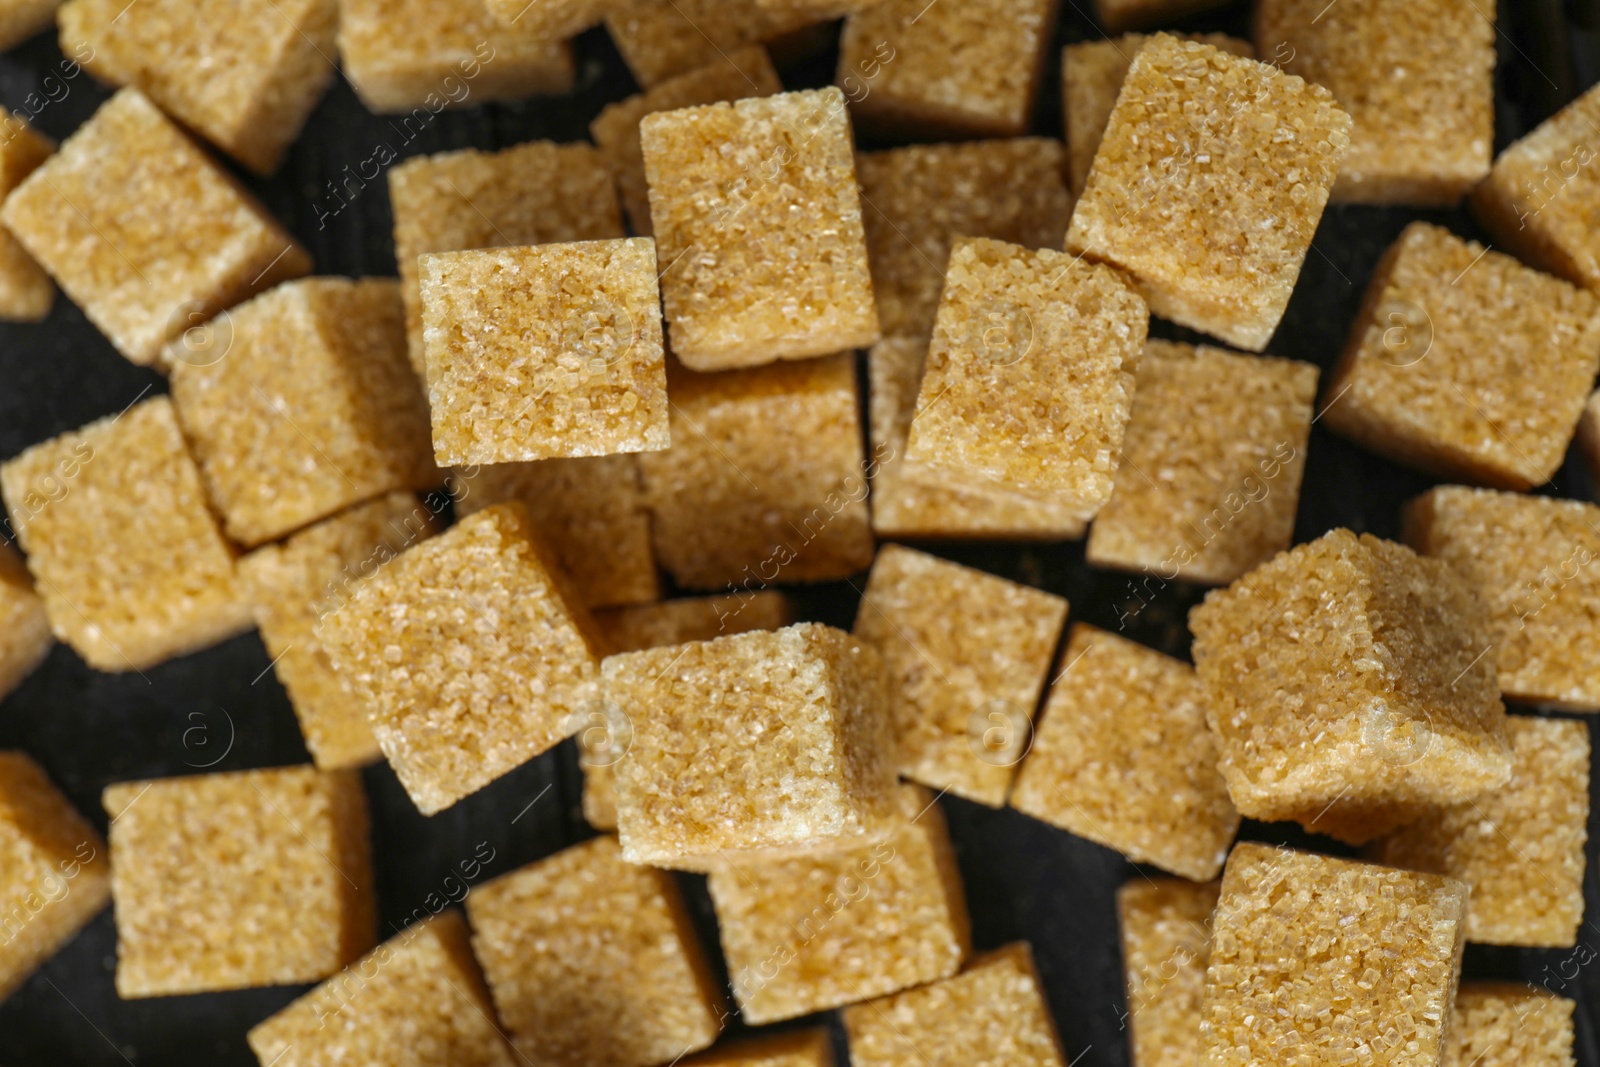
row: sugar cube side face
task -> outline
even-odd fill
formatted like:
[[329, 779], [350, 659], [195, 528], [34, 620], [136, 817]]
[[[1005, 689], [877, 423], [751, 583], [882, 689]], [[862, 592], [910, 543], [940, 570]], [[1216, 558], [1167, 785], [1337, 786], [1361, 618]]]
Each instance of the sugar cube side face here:
[[1461, 983], [1457, 998], [1446, 1067], [1574, 1067], [1575, 1028], [1574, 1023], [1575, 1001], [1540, 988], [1511, 982], [1474, 981]]
[[821, 1028], [764, 1037], [749, 1038], [728, 1043], [682, 1061], [684, 1067], [835, 1067], [831, 1041], [827, 1031]]
[[[615, 0], [606, 16], [606, 28], [638, 84], [648, 89], [672, 78], [732, 57], [740, 48], [754, 44], [784, 44], [787, 38], [810, 38], [805, 32], [814, 20], [766, 10], [754, 4], [727, 5], [719, 0]], [[757, 71], [742, 67], [752, 79]]]
[[[55, 289], [50, 277], [9, 232], [0, 232], [0, 321], [36, 322], [45, 318], [53, 305]], [[55, 151], [55, 142], [37, 132], [20, 116], [0, 111], [0, 198], [5, 197]], [[4, 19], [0, 17], [0, 40], [4, 37]]]
[[1205, 973], [1211, 950], [1212, 919], [1220, 893], [1219, 882], [1199, 884], [1179, 879], [1148, 879], [1136, 877], [1120, 886], [1116, 899], [1125, 982], [1130, 1049], [1132, 1067], [1194, 1067], [1200, 1052], [1200, 1024]]
[[1143, 29], [1221, 6], [1226, 0], [1094, 0], [1093, 7], [1097, 19], [1107, 32], [1115, 33], [1135, 29]]
[[47, 612], [21, 557], [9, 544], [0, 541], [0, 700], [10, 694], [41, 664], [55, 643]]

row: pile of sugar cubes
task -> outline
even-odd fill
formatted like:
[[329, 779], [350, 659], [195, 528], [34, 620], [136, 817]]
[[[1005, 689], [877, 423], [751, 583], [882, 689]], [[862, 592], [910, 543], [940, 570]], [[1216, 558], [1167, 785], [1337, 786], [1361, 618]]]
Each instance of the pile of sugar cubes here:
[[[1028, 943], [977, 954], [941, 797], [1010, 808], [1144, 864], [1116, 897], [1135, 1067], [1572, 1065], [1574, 1001], [1537, 987], [1460, 981], [1463, 945], [1575, 946], [1583, 916], [1591, 741], [1581, 717], [1506, 713], [1504, 699], [1556, 713], [1600, 712], [1600, 505], [1540, 495], [1576, 437], [1600, 470], [1600, 169], [1600, 88], [1493, 157], [1495, 25], [1471, 0], [1254, 0], [1254, 41], [1158, 32], [1208, 0], [1095, 0], [1107, 37], [1064, 50], [1064, 141], [1027, 135], [1058, 11], [1052, 0], [5, 0], [0, 42], [10, 47], [55, 22], [64, 52], [118, 91], [59, 146], [11, 115], [0, 142], [0, 313], [42, 320], [58, 287], [127, 359], [165, 374], [170, 389], [4, 460], [0, 486], [19, 551], [0, 545], [0, 693], [15, 688], [58, 640], [100, 672], [141, 671], [256, 627], [300, 721], [310, 765], [117, 783], [104, 791], [107, 843], [23, 752], [0, 753], [0, 997], [11, 993], [110, 901], [117, 931], [116, 991], [124, 999], [321, 982], [248, 1033], [263, 1066], [820, 1067], [836, 1062], [824, 1029], [768, 1026], [839, 1008], [855, 1067], [1067, 1065]], [[592, 141], [415, 156], [387, 170], [399, 279], [313, 276], [313, 258], [216, 159], [270, 175], [338, 72], [378, 114], [449, 107], [451, 78], [471, 80], [473, 104], [574, 88], [573, 35], [603, 22], [643, 91], [600, 112]], [[501, 876], [378, 943], [364, 765], [385, 759], [420, 813], [436, 814], [577, 734], [593, 839]], [[1313, 365], [1267, 355], [1328, 202], [1448, 208], [1465, 200], [1502, 252], [1419, 220], [1384, 255], [1327, 382]], [[1193, 664], [1069, 617], [1066, 599], [892, 541], [1087, 541], [1090, 566], [1214, 588], [1189, 615]], [[1442, 481], [1405, 508], [1402, 544], [1339, 528], [1291, 546], [1312, 423]], [[782, 587], [865, 575], [853, 633], [802, 620]], [[772, 59], [806, 51], [840, 18], [837, 85], [786, 93]], [[1358, 859], [1235, 841], [1243, 819], [1290, 823], [1360, 850]], [[707, 876], [728, 989], [687, 911], [674, 870]], [[1150, 337], [1152, 315], [1215, 340], [1195, 345]], [[857, 155], [852, 127], [912, 144]], [[719, 1042], [734, 1009], [754, 1036]]]

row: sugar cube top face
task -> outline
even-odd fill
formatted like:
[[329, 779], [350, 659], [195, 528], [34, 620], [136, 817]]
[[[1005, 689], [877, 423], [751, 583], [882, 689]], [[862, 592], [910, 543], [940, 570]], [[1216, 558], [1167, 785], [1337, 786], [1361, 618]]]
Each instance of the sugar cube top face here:
[[50, 25], [62, 0], [5, 0], [0, 5], [0, 50], [8, 51], [45, 29]]
[[22, 559], [9, 544], [0, 540], [0, 700], [9, 695], [45, 659], [54, 643], [47, 612]]
[[[9, 232], [0, 230], [0, 321], [36, 322], [46, 317], [54, 301], [54, 286], [49, 277]], [[6, 196], [55, 151], [54, 142], [33, 130], [22, 117], [0, 110], [0, 199]], [[3, 36], [3, 16], [0, 16], [0, 36]]]
[[624, 855], [630, 862], [669, 866], [703, 865], [706, 860], [756, 849], [821, 849], [852, 844], [883, 828], [894, 814], [893, 744], [886, 687], [880, 659], [870, 647], [831, 627], [802, 623], [774, 632], [753, 632], [611, 656], [602, 663], [604, 697], [631, 724], [632, 747], [617, 765], [617, 815]]
[[1268, 66], [1200, 43], [1157, 35], [1134, 57], [1065, 239], [1067, 250], [1118, 266], [1132, 275], [1155, 314], [1258, 353], [1265, 347], [1285, 310], [1349, 140], [1350, 119], [1326, 90]]
[[1224, 5], [1228, 0], [1094, 0], [1093, 6], [1097, 19], [1106, 31], [1114, 33], [1132, 29], [1140, 29], [1182, 18], [1195, 13]]
[[340, 1061], [397, 1067], [516, 1067], [518, 1060], [493, 1021], [493, 1008], [470, 949], [467, 925], [453, 909], [408, 927], [361, 959], [249, 1031], [248, 1043], [260, 1062], [278, 1067], [315, 1067]]
[[179, 121], [257, 173], [270, 175], [335, 76], [335, 34], [339, 13], [339, 0], [278, 0], [265, 4], [241, 4], [224, 0], [144, 0], [133, 10], [120, 0], [72, 0], [59, 11], [62, 51], [79, 57], [92, 73], [115, 84], [132, 84]]
[[999, 241], [961, 239], [953, 247], [905, 459], [993, 483], [1020, 497], [1054, 499], [1091, 517], [1111, 494], [1148, 324], [1147, 305], [1115, 270], [1053, 251], [1035, 251]]
[[0, 752], [0, 908], [0, 1002], [23, 984], [36, 968], [62, 948], [110, 900], [110, 875], [107, 848], [100, 836], [56, 788], [33, 759], [23, 752]]
[[0, 467], [0, 489], [55, 634], [98, 671], [137, 671], [235, 635], [251, 626], [250, 607], [235, 578], [234, 553], [209, 513], [198, 470], [186, 448], [169, 399], [161, 395], [136, 404], [125, 411], [33, 447]]
[[812, 357], [871, 344], [879, 337], [844, 95], [833, 88], [735, 101], [648, 115], [639, 126], [662, 276], [661, 290], [673, 353], [691, 370], [713, 370]]
[[1197, 884], [1183, 880], [1134, 877], [1119, 889], [1116, 898], [1124, 969], [1132, 1067], [1195, 1067], [1200, 1051], [1200, 1028], [1205, 972], [1211, 949], [1211, 923], [1221, 889], [1218, 883]]
[[435, 458], [440, 465], [497, 463], [665, 449], [669, 442], [665, 367], [653, 240], [641, 238], [432, 254], [419, 258], [427, 380]]
[[[676, 76], [732, 58], [741, 47], [773, 40], [806, 27], [813, 19], [790, 12], [769, 11], [753, 3], [728, 4], [723, 0], [615, 0], [606, 17], [606, 28], [638, 83], [648, 89]], [[742, 68], [754, 79], [755, 70]]]
[[853, 1067], [958, 1067], [964, 1065], [1023, 1067], [1062, 1067], [1066, 1064], [1028, 944], [1016, 943], [977, 958], [955, 977], [847, 1009], [843, 1014]]
[[310, 982], [326, 978], [373, 946], [376, 928], [366, 800], [356, 771], [320, 772], [308, 766], [121, 783], [105, 789], [103, 803], [111, 822], [110, 844], [115, 853], [112, 882], [118, 937], [117, 992], [123, 999]]
[[944, 820], [929, 790], [905, 784], [896, 791], [901, 825], [876, 842], [813, 857], [738, 860], [712, 866], [708, 882], [734, 993], [743, 1019], [754, 1025], [774, 1022], [861, 1001], [955, 975], [970, 949], [964, 896]]
[[1066, 599], [900, 546], [886, 545], [878, 552], [857, 615], [853, 634], [878, 650], [888, 673], [900, 774], [912, 780], [995, 808], [1004, 805], [1068, 610]]
[[209, 493], [232, 540], [246, 546], [256, 546], [388, 491], [436, 487], [443, 479], [429, 452], [427, 403], [406, 359], [399, 285], [388, 279], [315, 278], [284, 284], [228, 312], [211, 326], [215, 342], [200, 350], [180, 342], [169, 347], [167, 359], [177, 414], [193, 449]]
[[831, 1043], [827, 1030], [818, 1029], [736, 1041], [681, 1061], [684, 1067], [834, 1067]]
[[1122, 458], [1112, 496], [1097, 517], [1085, 553], [1091, 564], [1210, 584], [1228, 583], [1290, 546], [1304, 466], [1318, 372], [1313, 365], [1295, 361], [1239, 355], [1211, 347], [1149, 340], [1138, 368], [1137, 387], [1122, 447]]
[[157, 364], [164, 345], [219, 310], [310, 269], [311, 258], [284, 229], [136, 90], [122, 89], [5, 200], [0, 220], [126, 358], [141, 365]]
[[837, 83], [852, 95], [852, 111], [864, 127], [954, 136], [1017, 136], [1026, 131], [1038, 87], [1044, 52], [1054, 27], [1055, 5], [1049, 0], [970, 0], [961, 4], [918, 5], [917, 0], [888, 0], [870, 5], [847, 20], [841, 39]]
[[1575, 1067], [1574, 1001], [1539, 988], [1509, 982], [1463, 982], [1458, 993], [1450, 1041], [1453, 1047], [1444, 1062], [1447, 1067]]
[[1063, 657], [1063, 671], [1052, 685], [1040, 725], [1020, 771], [1010, 804], [1018, 810], [1119, 851], [1135, 862], [1150, 863], [1197, 882], [1216, 877], [1241, 822], [1216, 767], [1216, 751], [1206, 725], [1205, 692], [1192, 666], [1084, 623], [1075, 625]]
[[1467, 918], [1467, 940], [1480, 943], [1567, 948], [1575, 945], [1584, 910], [1583, 885], [1589, 804], [1590, 743], [1587, 725], [1581, 722], [1513, 716], [1507, 722], [1514, 755], [1513, 777], [1503, 787], [1476, 799], [1431, 812], [1374, 846], [1380, 862], [1447, 875], [1472, 886], [1472, 905]]
[[1234, 849], [1224, 875], [1205, 980], [1200, 1063], [1208, 1067], [1232, 1067], [1282, 1061], [1288, 1048], [1311, 1063], [1367, 1062], [1377, 1067], [1438, 1065], [1445, 1054], [1462, 953], [1469, 889], [1460, 881], [1244, 842]]
[[1326, 418], [1330, 427], [1391, 458], [1432, 474], [1510, 489], [1528, 489], [1547, 481], [1563, 461], [1600, 361], [1600, 306], [1588, 292], [1427, 223], [1410, 224], [1376, 271], [1344, 353], [1327, 387]]
[[1340, 529], [1274, 558], [1223, 590], [1212, 591], [1190, 614], [1194, 662], [1206, 691], [1207, 713], [1229, 794], [1242, 814], [1266, 820], [1291, 820], [1357, 845], [1415, 818], [1427, 807], [1467, 800], [1506, 782], [1512, 767], [1484, 604], [1443, 561], [1419, 557], [1403, 546]]
[[372, 728], [388, 761], [421, 812], [435, 814], [559, 742], [577, 726], [572, 715], [588, 699], [596, 671], [596, 645], [586, 613], [573, 600], [562, 577], [534, 539], [527, 511], [515, 503], [498, 505], [465, 518], [445, 533], [413, 546], [361, 586], [342, 607], [323, 616], [320, 634], [336, 667], [368, 707]]
[[1071, 217], [1072, 200], [1063, 181], [1064, 150], [1059, 141], [1030, 137], [943, 145], [918, 145], [857, 156], [857, 168], [873, 283], [883, 334], [927, 337], [932, 331], [951, 246], [959, 237], [986, 237], [1035, 249], [1057, 247]]

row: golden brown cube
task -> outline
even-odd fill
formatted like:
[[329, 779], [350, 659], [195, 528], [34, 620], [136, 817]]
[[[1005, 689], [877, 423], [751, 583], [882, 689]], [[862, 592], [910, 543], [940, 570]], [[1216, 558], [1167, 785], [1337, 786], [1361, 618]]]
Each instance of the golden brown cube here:
[[1208, 584], [1227, 584], [1290, 546], [1311, 426], [1318, 371], [1314, 365], [1296, 361], [1240, 355], [1212, 347], [1149, 340], [1138, 368], [1137, 386], [1122, 446], [1122, 459], [1111, 498], [1097, 516], [1085, 553], [1089, 563]]
[[648, 115], [639, 124], [654, 230], [662, 266], [661, 290], [673, 353], [690, 369], [707, 371], [813, 357], [873, 343], [879, 336], [844, 96], [835, 88], [719, 103]]
[[559, 742], [579, 727], [573, 716], [590, 697], [597, 670], [597, 644], [590, 621], [535, 538], [531, 521], [521, 505], [510, 502], [470, 515], [443, 534], [411, 547], [364, 584], [337, 610], [322, 616], [321, 638], [336, 668], [367, 706], [374, 735], [409, 795], [424, 814], [435, 814]]
[[681, 1061], [683, 1067], [835, 1067], [829, 1035], [824, 1028], [735, 1041]]
[[1429, 807], [1465, 801], [1505, 783], [1511, 771], [1511, 756], [1484, 605], [1448, 565], [1387, 541], [1338, 529], [1282, 554], [1223, 589], [1213, 591], [1190, 614], [1194, 661], [1205, 690], [1207, 713], [1229, 794], [1243, 816], [1267, 820], [1288, 820], [1357, 845], [1418, 817]]
[[1574, 1001], [1539, 988], [1512, 983], [1479, 981], [1462, 983], [1457, 997], [1450, 1041], [1452, 1047], [1443, 1067], [1575, 1067]]
[[1043, 721], [1025, 758], [1009, 803], [1018, 810], [1122, 853], [1135, 862], [1148, 863], [1197, 882], [1217, 877], [1241, 822], [1216, 766], [1216, 748], [1206, 726], [1206, 694], [1192, 666], [1087, 624], [1076, 624], [1066, 647], [1061, 674], [1053, 683], [1043, 711]]
[[639, 456], [658, 559], [680, 586], [688, 589], [753, 591], [772, 584], [835, 580], [869, 567], [874, 550], [867, 505], [867, 472], [860, 441], [857, 383], [850, 354], [713, 375], [673, 370], [670, 380], [672, 448]]
[[32, 447], [0, 467], [0, 488], [54, 633], [98, 671], [137, 671], [219, 642], [251, 627], [251, 607], [235, 576], [234, 554], [208, 509], [198, 469], [187, 450], [169, 399], [159, 395], [83, 428]]
[[1147, 27], [1171, 21], [1226, 4], [1230, 0], [1094, 0], [1093, 8], [1098, 20], [1107, 32], [1116, 32]]
[[44, 661], [54, 643], [47, 612], [22, 559], [8, 543], [0, 541], [0, 700], [10, 694]]
[[0, 51], [7, 51], [50, 26], [62, 0], [0, 0]]
[[55, 787], [35, 761], [22, 751], [0, 751], [0, 1002], [21, 986], [39, 966], [61, 949], [110, 900], [110, 872], [106, 845], [100, 836]]
[[311, 258], [295, 240], [141, 93], [128, 88], [117, 93], [5, 199], [0, 220], [126, 358], [141, 365], [158, 364], [164, 346], [224, 308], [310, 270]]
[[[637, 82], [648, 90], [664, 80], [721, 62], [738, 62], [737, 51], [747, 45], [774, 42], [805, 29], [813, 20], [789, 13], [770, 12], [753, 3], [728, 4], [725, 0], [614, 0], [606, 17], [607, 30]], [[753, 80], [760, 75], [756, 68], [740, 67]]]
[[500, 1018], [522, 1060], [552, 1067], [645, 1067], [662, 1064], [712, 1044], [720, 1030], [722, 1001], [672, 874], [625, 862], [615, 839], [604, 835], [476, 887], [466, 899], [475, 953], [481, 962]]
[[178, 341], [166, 350], [176, 411], [200, 467], [202, 478], [232, 540], [250, 548], [392, 490], [432, 488], [444, 480], [429, 451], [427, 402], [406, 360], [402, 308], [398, 285], [390, 279], [313, 278], [284, 284], [224, 314], [211, 325], [212, 342], [198, 348]]
[[357, 771], [320, 772], [308, 766], [209, 774], [119, 784], [106, 788], [102, 802], [111, 819], [112, 887], [118, 937], [116, 990], [123, 999], [311, 982], [328, 977], [374, 946], [376, 925], [366, 800]]
[[[0, 321], [36, 322], [46, 317], [54, 301], [55, 288], [47, 274], [8, 231], [0, 230]], [[0, 110], [0, 200], [2, 200], [55, 151], [55, 142], [33, 130], [22, 117]]]
[[1220, 338], [1246, 351], [1263, 351], [1284, 313], [1349, 140], [1350, 120], [1328, 91], [1271, 67], [1200, 43], [1162, 35], [1155, 36], [1133, 59], [1065, 239], [1067, 249], [1116, 266], [1130, 273], [1155, 314]]
[[1427, 223], [1410, 224], [1377, 268], [1342, 357], [1327, 386], [1326, 420], [1331, 428], [1392, 459], [1440, 476], [1511, 489], [1528, 489], [1547, 481], [1563, 461], [1600, 361], [1600, 305], [1588, 292]]
[[1211, 949], [1211, 923], [1220, 892], [1219, 883], [1196, 884], [1185, 880], [1136, 878], [1122, 885], [1116, 895], [1126, 987], [1127, 1015], [1132, 1067], [1195, 1067], [1199, 1055], [1203, 984]]
[[1066, 599], [897, 545], [883, 546], [871, 570], [855, 622], [854, 635], [877, 649], [888, 673], [900, 774], [909, 779], [996, 808], [1004, 806], [1068, 610]]

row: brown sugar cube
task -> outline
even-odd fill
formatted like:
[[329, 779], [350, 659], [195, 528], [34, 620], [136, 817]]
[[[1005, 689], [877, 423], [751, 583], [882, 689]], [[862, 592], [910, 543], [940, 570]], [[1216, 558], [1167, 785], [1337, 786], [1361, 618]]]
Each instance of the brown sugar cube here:
[[901, 776], [997, 809], [1005, 802], [1068, 610], [1066, 599], [897, 545], [881, 548], [869, 577], [852, 632], [878, 650], [888, 673]]
[[1600, 569], [1590, 566], [1600, 555], [1600, 507], [1584, 502], [1457, 487], [1438, 487], [1412, 502], [1406, 511], [1405, 540], [1420, 552], [1447, 561], [1488, 605], [1500, 690], [1511, 700], [1551, 705], [1570, 711], [1600, 711], [1600, 679], [1593, 668], [1600, 659], [1600, 621], [1593, 607], [1600, 602]]
[[239, 569], [254, 604], [259, 631], [277, 678], [288, 694], [307, 748], [319, 770], [361, 766], [382, 755], [368, 721], [367, 707], [335, 669], [318, 631], [324, 613], [339, 610], [358, 585], [410, 546], [436, 532], [435, 514], [413, 494], [396, 492], [362, 505], [299, 532], [282, 544], [265, 546], [240, 560]]
[[760, 10], [796, 19], [821, 20], [837, 19], [864, 10], [882, 2], [882, 0], [754, 0], [754, 6]]
[[1199, 1057], [1203, 983], [1211, 949], [1211, 922], [1221, 889], [1218, 883], [1197, 884], [1183, 880], [1138, 878], [1121, 886], [1116, 895], [1126, 987], [1127, 1015], [1132, 1067], [1194, 1067]]
[[0, 467], [0, 488], [54, 633], [97, 671], [137, 671], [235, 636], [252, 625], [248, 598], [235, 578], [234, 549], [227, 543], [208, 509], [198, 470], [185, 445], [169, 399], [158, 395], [118, 414], [35, 446]]
[[388, 179], [394, 222], [394, 244], [406, 314], [408, 349], [417, 376], [426, 378], [422, 322], [422, 306], [417, 261], [422, 254], [492, 247], [533, 245], [619, 238], [625, 236], [617, 200], [599, 153], [590, 145], [535, 141], [494, 152], [467, 149], [417, 157], [394, 166]]
[[1328, 426], [1381, 454], [1432, 474], [1511, 489], [1528, 489], [1547, 481], [1563, 461], [1600, 361], [1600, 306], [1588, 292], [1427, 223], [1410, 224], [1379, 263], [1344, 351], [1328, 385], [1324, 404]]
[[926, 338], [932, 330], [952, 244], [960, 237], [987, 237], [1035, 249], [1057, 247], [1070, 219], [1072, 203], [1062, 177], [1065, 154], [1059, 141], [1030, 137], [943, 145], [917, 145], [856, 157], [869, 259], [882, 329], [886, 337], [905, 335]]
[[59, 12], [62, 52], [82, 57], [83, 66], [97, 77], [116, 85], [133, 84], [172, 117], [260, 175], [272, 174], [335, 76], [335, 35], [339, 13], [339, 0], [276, 0], [262, 5], [225, 0], [142, 0], [133, 8], [123, 0], [70, 0]]
[[440, 465], [496, 463], [665, 449], [669, 442], [665, 367], [653, 240], [637, 238], [423, 255], [419, 261], [428, 392], [435, 458]]
[[1430, 812], [1374, 846], [1374, 857], [1381, 862], [1458, 878], [1472, 886], [1472, 904], [1467, 917], [1467, 940], [1479, 943], [1544, 947], [1575, 946], [1584, 910], [1583, 883], [1589, 809], [1589, 733], [1584, 722], [1513, 716], [1507, 722], [1515, 761], [1512, 777], [1505, 786], [1472, 800]]
[[0, 220], [126, 358], [140, 365], [158, 364], [164, 345], [232, 304], [310, 270], [311, 258], [292, 237], [137, 90], [125, 89], [117, 93], [5, 199]]
[[[786, 38], [802, 35], [813, 20], [790, 12], [769, 11], [754, 3], [727, 4], [725, 0], [613, 0], [606, 18], [606, 27], [635, 80], [647, 90], [671, 78], [720, 62], [740, 64], [739, 50], [747, 45], [768, 43], [783, 44]], [[739, 67], [753, 80], [760, 76], [756, 68]]]
[[612, 0], [486, 0], [486, 6], [490, 15], [503, 25], [516, 28], [520, 33], [548, 40], [565, 40], [602, 21]]
[[1087, 544], [1086, 559], [1096, 566], [1157, 573], [1161, 577], [1218, 585], [1232, 581], [1290, 546], [1312, 420], [1318, 370], [1310, 363], [1242, 355], [1211, 347], [1149, 340], [1138, 368], [1137, 386], [1122, 446], [1122, 460], [1111, 498], [1097, 516]]
[[1066, 1064], [1028, 944], [1019, 942], [973, 959], [960, 975], [850, 1008], [843, 1013], [853, 1067], [972, 1067], [1004, 1064], [1008, 1067], [1062, 1067]]
[[[45, 318], [54, 302], [55, 287], [47, 274], [7, 230], [0, 229], [0, 321], [36, 322]], [[55, 151], [55, 143], [32, 129], [22, 117], [0, 110], [0, 200], [2, 200]]]
[[654, 229], [662, 265], [661, 290], [673, 353], [690, 369], [706, 371], [813, 357], [873, 343], [879, 335], [854, 167], [850, 125], [842, 92], [830, 88], [726, 102], [647, 115], [639, 124]]
[[1095, 627], [1075, 624], [1063, 658], [1064, 668], [1050, 690], [1039, 728], [1024, 761], [1009, 803], [1019, 811], [1120, 852], [1135, 862], [1148, 863], [1197, 882], [1214, 878], [1221, 869], [1241, 821], [1216, 767], [1216, 750], [1206, 725], [1206, 694], [1192, 666]]
[[233, 309], [213, 324], [204, 344], [175, 343], [166, 350], [175, 409], [200, 466], [202, 478], [232, 540], [248, 547], [269, 541], [391, 490], [432, 488], [444, 480], [429, 451], [427, 402], [406, 360], [402, 307], [397, 283], [388, 279], [315, 278], [286, 283]]
[[771, 584], [835, 580], [868, 568], [873, 552], [859, 424], [858, 391], [852, 356], [843, 353], [830, 358], [713, 375], [672, 370], [671, 449], [639, 455], [658, 559], [682, 588], [707, 590], [758, 589]]
[[0, 0], [0, 51], [8, 51], [50, 26], [62, 0]]
[[1230, 0], [1094, 0], [1093, 9], [1098, 20], [1107, 32], [1116, 33], [1174, 21], [1202, 11], [1222, 6]]
[[1402, 545], [1340, 529], [1281, 554], [1222, 590], [1214, 590], [1190, 614], [1194, 661], [1205, 690], [1207, 713], [1229, 795], [1243, 816], [1266, 820], [1288, 820], [1359, 845], [1421, 815], [1427, 807], [1466, 801], [1506, 782], [1512, 767], [1484, 604], [1443, 561], [1420, 557]]
[[0, 540], [0, 700], [10, 694], [44, 661], [54, 643], [46, 609], [21, 558], [9, 544]]
[[570, 44], [524, 32], [520, 27], [505, 27], [490, 15], [483, 0], [341, 0], [337, 45], [345, 74], [368, 110], [381, 114], [409, 113], [402, 123], [407, 130], [424, 128], [440, 110], [539, 94], [570, 92], [577, 72]]
[[1134, 390], [1136, 368], [1146, 337], [1149, 313], [1142, 298], [1113, 269], [1048, 250], [1036, 251], [994, 240], [960, 239], [953, 248], [905, 456], [908, 463], [924, 463], [967, 479], [981, 479], [1021, 497], [1053, 500], [1090, 518], [1111, 494]]
[[1027, 130], [1039, 84], [1045, 50], [1053, 34], [1056, 5], [1050, 0], [971, 0], [958, 4], [928, 4], [923, 0], [888, 0], [871, 5], [847, 19], [841, 39], [836, 83], [852, 93], [852, 112], [865, 129], [956, 136], [1018, 136]]
[[578, 727], [572, 716], [593, 695], [598, 643], [586, 612], [575, 602], [563, 576], [535, 537], [533, 524], [521, 504], [508, 502], [468, 516], [443, 534], [409, 548], [365, 583], [337, 610], [323, 614], [320, 635], [334, 665], [368, 709], [372, 729], [385, 756], [421, 813], [431, 816], [553, 746]]
[[308, 766], [198, 775], [118, 784], [105, 788], [102, 802], [111, 819], [112, 887], [118, 937], [116, 990], [125, 999], [312, 982], [330, 976], [374, 946], [376, 926], [366, 800], [357, 771], [321, 772]]
[[887, 688], [879, 656], [870, 647], [831, 627], [803, 622], [774, 632], [752, 632], [610, 656], [602, 664], [604, 698], [631, 730], [629, 757], [616, 763], [617, 817], [624, 855], [630, 862], [692, 868], [757, 849], [828, 850], [855, 844], [887, 827], [896, 810], [892, 736]]
[[527, 1062], [556, 1067], [650, 1067], [711, 1045], [719, 1031], [722, 999], [671, 873], [626, 863], [615, 839], [604, 835], [474, 888], [466, 900], [476, 957], [481, 961], [497, 1010], [519, 1055]]
[[1469, 889], [1457, 880], [1243, 842], [1230, 855], [1215, 916], [1204, 987], [1200, 1063], [1212, 1067], [1294, 1062], [1408, 1067], [1440, 1064], [1448, 1048], [1450, 1019], [1460, 971]]
[[758, 46], [746, 46], [695, 70], [671, 78], [644, 92], [606, 106], [590, 124], [590, 132], [617, 186], [629, 224], [635, 233], [647, 236], [653, 234], [647, 183], [639, 126], [644, 116], [658, 112], [780, 93], [783, 87], [766, 51]]
[[110, 900], [110, 876], [106, 845], [100, 836], [55, 787], [35, 761], [24, 752], [0, 751], [0, 1002], [21, 986], [39, 966], [61, 949]]
[[470, 948], [468, 930], [458, 911], [452, 910], [412, 925], [249, 1031], [248, 1043], [263, 1067], [316, 1067], [339, 1062], [408, 1067], [518, 1067], [515, 1055], [493, 1021], [493, 1008]]
[[735, 1041], [681, 1061], [683, 1067], [836, 1067], [829, 1035], [824, 1028]]
[[1444, 1060], [1444, 1067], [1575, 1067], [1574, 1001], [1539, 988], [1514, 983], [1481, 981], [1462, 983], [1458, 993], [1450, 1039], [1451, 1050]]
[[1349, 140], [1350, 119], [1327, 90], [1266, 65], [1199, 43], [1156, 35], [1134, 58], [1107, 126], [1066, 238], [1067, 249], [1116, 266], [1130, 273], [1155, 314], [1257, 353], [1266, 346], [1285, 310]]

